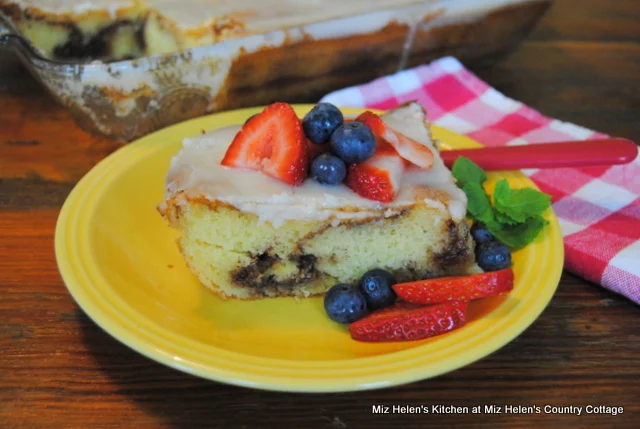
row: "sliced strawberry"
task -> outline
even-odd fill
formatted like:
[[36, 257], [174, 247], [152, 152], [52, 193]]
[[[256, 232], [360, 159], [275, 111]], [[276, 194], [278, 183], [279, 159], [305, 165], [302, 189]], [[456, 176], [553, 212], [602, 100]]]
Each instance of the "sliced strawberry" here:
[[391, 202], [395, 197], [399, 189], [404, 171], [404, 163], [392, 147], [382, 141], [379, 140], [376, 151], [372, 157], [364, 162], [350, 165], [345, 182], [347, 186], [359, 195], [365, 198], [382, 202]]
[[311, 162], [317, 156], [321, 154], [321, 153], [328, 152], [330, 149], [328, 144], [316, 144], [307, 139], [307, 143], [308, 151], [309, 162]]
[[394, 130], [385, 124], [381, 117], [369, 111], [366, 111], [358, 116], [355, 120], [365, 124], [371, 129], [374, 134], [380, 137], [392, 145], [401, 157], [422, 168], [430, 168], [433, 164], [434, 156], [432, 151], [426, 146], [421, 144], [399, 132]]
[[267, 175], [281, 180], [291, 185], [298, 185], [303, 182], [307, 174], [308, 164], [308, 148], [300, 120], [291, 106], [285, 103], [278, 102], [268, 106], [259, 114], [247, 121], [235, 137], [221, 162], [225, 166], [261, 171]]
[[465, 276], [445, 277], [406, 283], [401, 283], [391, 286], [399, 298], [407, 302], [418, 304], [432, 304], [445, 302], [451, 300], [463, 300], [467, 301], [509, 292], [513, 289], [514, 276], [512, 268], [502, 270]]
[[436, 305], [416, 308], [410, 304], [398, 303], [384, 309], [376, 311], [349, 325], [349, 330], [352, 338], [359, 341], [372, 342], [417, 340], [436, 336], [454, 330], [464, 325], [468, 303], [463, 301], [451, 301]]

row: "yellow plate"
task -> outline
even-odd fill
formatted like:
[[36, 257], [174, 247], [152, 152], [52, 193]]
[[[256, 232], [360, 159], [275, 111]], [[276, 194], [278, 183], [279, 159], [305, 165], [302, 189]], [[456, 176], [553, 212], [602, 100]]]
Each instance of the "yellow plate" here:
[[[513, 255], [516, 281], [513, 292], [507, 296], [488, 298], [471, 303], [469, 323], [461, 329], [435, 338], [412, 342], [373, 344], [357, 342], [351, 339], [346, 328], [332, 322], [325, 316], [321, 297], [298, 301], [286, 298], [245, 302], [220, 300], [201, 286], [186, 268], [175, 242], [176, 235], [156, 211], [156, 205], [163, 199], [165, 175], [171, 158], [181, 147], [182, 138], [244, 120], [260, 109], [254, 108], [216, 114], [182, 123], [154, 133], [120, 149], [95, 166], [77, 185], [64, 204], [56, 227], [55, 248], [60, 272], [74, 299], [96, 323], [118, 340], [150, 358], [179, 370], [210, 379], [237, 385], [273, 390], [309, 392], [351, 391], [386, 387], [428, 378], [462, 367], [495, 351], [517, 336], [535, 320], [549, 302], [558, 284], [563, 264], [563, 244], [557, 220], [553, 213], [547, 213], [550, 223], [535, 242]], [[454, 148], [476, 147], [478, 143], [440, 128], [434, 128], [434, 136]], [[505, 177], [516, 187], [536, 186], [520, 172], [490, 174], [490, 181]], [[295, 108], [300, 116], [310, 109], [311, 105], [300, 105]], [[343, 109], [347, 113], [357, 113], [358, 109]]]

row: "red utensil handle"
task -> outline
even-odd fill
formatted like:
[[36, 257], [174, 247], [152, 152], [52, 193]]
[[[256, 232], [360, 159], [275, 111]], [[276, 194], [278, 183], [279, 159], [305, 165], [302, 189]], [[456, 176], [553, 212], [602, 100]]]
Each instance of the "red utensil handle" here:
[[474, 149], [450, 150], [442, 150], [441, 155], [446, 165], [450, 167], [459, 156], [467, 157], [486, 170], [515, 170], [525, 168], [552, 168], [623, 164], [631, 162], [635, 159], [638, 153], [638, 146], [630, 140], [617, 138], [610, 139], [533, 144], [517, 146], [490, 147]]

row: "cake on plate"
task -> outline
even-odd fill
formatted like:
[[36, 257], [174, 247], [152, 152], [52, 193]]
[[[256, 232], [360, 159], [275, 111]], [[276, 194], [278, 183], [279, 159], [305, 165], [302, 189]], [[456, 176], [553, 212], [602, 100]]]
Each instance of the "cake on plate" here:
[[286, 296], [305, 297], [322, 294], [337, 283], [352, 283], [373, 267], [391, 272], [401, 282], [450, 275], [461, 275], [481, 272], [474, 260], [473, 243], [466, 220], [466, 197], [441, 159], [422, 106], [410, 102], [379, 116], [368, 111], [353, 119], [344, 119], [335, 106], [319, 103], [302, 121], [286, 103], [274, 103], [242, 124], [222, 128], [184, 141], [182, 149], [173, 158], [167, 175], [165, 200], [158, 206], [159, 213], [180, 233], [178, 244], [189, 268], [205, 286], [223, 298], [251, 299]]

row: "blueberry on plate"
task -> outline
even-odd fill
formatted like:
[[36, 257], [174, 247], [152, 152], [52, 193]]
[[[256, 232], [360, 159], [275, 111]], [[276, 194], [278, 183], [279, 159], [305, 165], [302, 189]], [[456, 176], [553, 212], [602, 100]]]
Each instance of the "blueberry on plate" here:
[[365, 297], [356, 285], [342, 284], [338, 284], [329, 289], [324, 298], [324, 308], [329, 318], [336, 322], [344, 324], [348, 324], [360, 319], [369, 313]]
[[364, 162], [374, 154], [376, 146], [375, 137], [370, 128], [361, 122], [354, 121], [348, 122], [338, 127], [331, 136], [330, 141], [331, 150], [348, 164]]
[[476, 257], [476, 261], [481, 268], [486, 272], [499, 270], [507, 268], [511, 266], [511, 254], [509, 248], [505, 245], [497, 241], [492, 241], [484, 243], [478, 244], [475, 251]]
[[338, 108], [332, 104], [328, 103], [318, 103], [311, 111], [306, 114], [302, 121], [302, 126], [305, 134], [310, 141], [317, 144], [322, 144], [327, 142], [334, 131], [342, 124], [344, 119], [342, 114]]
[[396, 300], [396, 295], [392, 288], [392, 287], [396, 282], [395, 277], [390, 273], [382, 269], [374, 269], [365, 273], [360, 279], [359, 286], [365, 297], [368, 305], [371, 310], [387, 307], [394, 304]]
[[316, 181], [322, 184], [332, 185], [336, 185], [342, 182], [346, 175], [347, 170], [344, 161], [336, 156], [329, 153], [323, 153], [314, 159], [311, 165], [311, 177]]
[[480, 244], [481, 243], [485, 243], [495, 240], [494, 236], [489, 232], [485, 225], [479, 222], [475, 222], [472, 226], [470, 232], [476, 243]]

